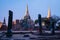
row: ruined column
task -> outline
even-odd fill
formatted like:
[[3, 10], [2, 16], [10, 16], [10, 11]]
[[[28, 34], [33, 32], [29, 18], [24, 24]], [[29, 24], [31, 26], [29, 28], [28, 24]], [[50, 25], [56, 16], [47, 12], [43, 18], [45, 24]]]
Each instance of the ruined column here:
[[51, 31], [54, 36], [55, 33], [54, 28], [55, 30], [54, 26], [55, 24], [53, 20], [52, 25], [52, 30]]
[[8, 21], [8, 26], [6, 35], [7, 37], [11, 37], [12, 35], [12, 30], [11, 32], [12, 26], [12, 25], [13, 13], [10, 9], [9, 11], [9, 15], [8, 18], [9, 16]]
[[42, 33], [42, 28], [41, 19], [41, 15], [39, 13], [38, 17], [39, 27], [39, 31], [41, 35]]

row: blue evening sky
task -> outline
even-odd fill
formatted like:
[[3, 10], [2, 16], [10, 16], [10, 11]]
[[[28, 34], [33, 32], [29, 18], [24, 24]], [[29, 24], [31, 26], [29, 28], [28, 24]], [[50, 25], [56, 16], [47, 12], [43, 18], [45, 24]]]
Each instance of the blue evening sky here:
[[8, 11], [11, 10], [13, 11], [13, 20], [20, 19], [24, 18], [26, 7], [27, 3], [28, 5], [29, 13], [31, 17], [32, 20], [34, 20], [38, 18], [38, 14], [41, 14], [43, 16], [41, 17], [46, 17], [48, 12], [48, 7], [52, 8], [51, 9], [51, 15], [55, 15], [60, 16], [60, 0], [0, 0], [0, 21], [2, 21], [2, 23], [5, 16], [7, 22], [8, 18]]

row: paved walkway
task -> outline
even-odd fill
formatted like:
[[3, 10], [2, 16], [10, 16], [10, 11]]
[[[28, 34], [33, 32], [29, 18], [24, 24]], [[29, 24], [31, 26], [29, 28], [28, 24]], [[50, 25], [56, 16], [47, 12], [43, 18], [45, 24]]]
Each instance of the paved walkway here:
[[[60, 34], [57, 34], [53, 35], [45, 33], [45, 34], [40, 35], [37, 33], [24, 33], [20, 34], [22, 33], [18, 34], [13, 34], [12, 37], [8, 38], [9, 37], [5, 37], [7, 36], [3, 33], [4, 34], [1, 38], [0, 36], [0, 40], [60, 40]], [[0, 35], [1, 37], [1, 33]]]

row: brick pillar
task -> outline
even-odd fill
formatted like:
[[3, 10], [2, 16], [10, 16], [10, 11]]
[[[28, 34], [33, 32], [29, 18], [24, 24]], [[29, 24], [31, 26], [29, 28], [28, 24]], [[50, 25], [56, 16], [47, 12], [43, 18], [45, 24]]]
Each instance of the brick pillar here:
[[12, 25], [13, 13], [10, 9], [9, 11], [9, 15], [8, 22], [8, 26], [6, 35], [7, 37], [11, 37], [12, 35], [12, 30], [11, 32], [12, 26]]
[[39, 26], [39, 30], [40, 34], [42, 34], [42, 30], [41, 19], [41, 15], [39, 13], [38, 18]]
[[52, 25], [52, 30], [51, 31], [54, 36], [55, 33], [54, 29], [56, 29], [54, 27], [55, 23], [53, 21], [52, 24], [51, 27]]

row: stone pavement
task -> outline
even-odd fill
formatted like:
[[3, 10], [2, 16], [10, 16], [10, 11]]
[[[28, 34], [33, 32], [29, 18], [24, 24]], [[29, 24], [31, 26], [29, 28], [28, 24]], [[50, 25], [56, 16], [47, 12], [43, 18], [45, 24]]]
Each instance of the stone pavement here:
[[[57, 33], [53, 35], [52, 34], [48, 34], [51, 32], [47, 33], [44, 33], [41, 35], [40, 36], [38, 32], [33, 32], [35, 33], [31, 32], [26, 32], [28, 33], [22, 32], [15, 33], [17, 32], [13, 33], [13, 36], [9, 38], [7, 37], [6, 36], [4, 33], [0, 33], [0, 40], [60, 40], [60, 33]], [[1, 37], [1, 35], [2, 35], [2, 36]]]
[[29, 34], [13, 34], [13, 36], [9, 38], [5, 36], [7, 35], [4, 35], [4, 36], [0, 38], [0, 40], [60, 40], [60, 35], [47, 35], [47, 37], [45, 33], [45, 35], [41, 35]]

